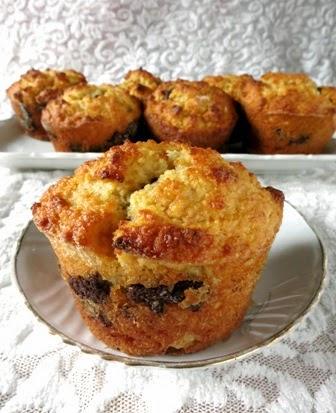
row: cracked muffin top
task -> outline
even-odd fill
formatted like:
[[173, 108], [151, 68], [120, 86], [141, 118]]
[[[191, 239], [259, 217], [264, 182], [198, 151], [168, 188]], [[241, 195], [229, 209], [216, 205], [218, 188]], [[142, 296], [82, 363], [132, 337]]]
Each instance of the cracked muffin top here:
[[237, 115], [234, 108], [234, 104], [231, 98], [218, 88], [211, 86], [204, 82], [197, 81], [177, 80], [178, 81], [165, 82], [160, 85], [148, 99], [145, 111], [145, 117], [153, 133], [161, 140], [179, 141], [197, 146], [217, 148], [223, 144], [228, 138], [237, 120]]
[[86, 83], [85, 77], [79, 72], [72, 70], [59, 71], [50, 69], [43, 71], [32, 69], [20, 77], [19, 81], [15, 83], [17, 91], [15, 91], [21, 95], [22, 102], [27, 105], [46, 105], [50, 100], [55, 98], [67, 88], [82, 83]]
[[257, 113], [261, 110], [270, 114], [291, 114], [319, 116], [330, 115], [334, 112], [331, 102], [324, 96], [320, 92], [316, 84], [306, 75], [302, 73], [277, 73], [269, 72], [261, 77], [259, 81], [252, 79], [244, 85], [244, 91], [242, 101], [243, 105], [249, 109], [253, 108]]
[[97, 119], [110, 120], [117, 123], [124, 119], [128, 123], [140, 116], [140, 105], [137, 99], [131, 96], [125, 91], [121, 87], [107, 84], [98, 85], [88, 84], [73, 87], [68, 89], [57, 99], [49, 103], [42, 116], [42, 122], [46, 111], [58, 117], [63, 122], [72, 122], [77, 119], [81, 119], [84, 117], [89, 120]]
[[198, 264], [214, 263], [232, 259], [238, 255], [248, 257], [254, 253], [258, 254], [268, 248], [280, 224], [283, 204], [283, 193], [272, 188], [263, 188], [254, 175], [248, 172], [242, 164], [224, 161], [217, 152], [176, 143], [147, 142], [127, 143], [112, 148], [97, 160], [87, 162], [77, 169], [72, 177], [66, 177], [50, 187], [33, 209], [34, 220], [39, 229], [49, 237], [61, 239], [75, 246], [81, 246], [99, 255], [123, 257], [137, 257], [179, 264], [187, 263]]
[[145, 102], [147, 99], [160, 84], [161, 80], [149, 72], [141, 68], [139, 69], [130, 71], [124, 76], [124, 81], [121, 85], [129, 94], [137, 98], [143, 102]]

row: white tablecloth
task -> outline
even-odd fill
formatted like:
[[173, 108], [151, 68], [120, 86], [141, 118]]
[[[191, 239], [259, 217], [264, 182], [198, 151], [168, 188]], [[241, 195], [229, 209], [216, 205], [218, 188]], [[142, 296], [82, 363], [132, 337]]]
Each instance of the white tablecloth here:
[[[244, 359], [220, 367], [195, 371], [180, 371], [127, 367], [84, 354], [51, 335], [33, 317], [22, 303], [15, 288], [10, 284], [10, 260], [13, 243], [30, 216], [30, 207], [46, 186], [60, 176], [62, 172], [11, 171], [0, 167], [0, 407], [1, 413], [108, 412], [265, 412], [269, 413], [312, 412], [336, 412], [336, 168], [276, 176], [263, 175], [264, 182], [284, 190], [287, 199], [301, 211], [318, 232], [329, 256], [327, 272], [328, 282], [320, 302], [305, 321], [279, 342]], [[142, 66], [166, 78], [184, 77], [199, 78], [207, 73], [234, 72], [249, 72], [256, 75], [270, 69], [307, 71], [320, 83], [336, 83], [336, 21], [334, 0], [320, 1], [299, 0], [276, 2], [269, 0], [191, 1], [155, 0], [138, 2], [124, 1], [35, 0], [2, 0], [0, 4], [0, 104], [4, 99], [4, 88], [30, 67], [58, 67], [71, 66], [83, 71], [92, 80], [118, 80], [128, 69]], [[0, 112], [2, 117], [8, 116], [8, 107], [1, 103]]]

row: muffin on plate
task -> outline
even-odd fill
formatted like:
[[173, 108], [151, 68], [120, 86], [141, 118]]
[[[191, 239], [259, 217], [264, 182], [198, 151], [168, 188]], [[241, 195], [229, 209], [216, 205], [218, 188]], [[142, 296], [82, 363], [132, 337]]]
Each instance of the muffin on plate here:
[[270, 73], [263, 75], [259, 81], [253, 79], [245, 83], [243, 93], [240, 100], [249, 122], [252, 127], [252, 133], [249, 145], [253, 152], [267, 154], [309, 154], [320, 153], [331, 138], [334, 131], [333, 118], [335, 109], [329, 100], [320, 93], [316, 85], [307, 75], [300, 73]]
[[211, 86], [204, 82], [197, 81], [177, 80], [178, 81], [165, 82], [161, 84], [147, 100], [145, 111], [145, 118], [154, 136], [161, 141], [178, 141], [201, 147], [210, 147], [216, 149], [220, 148], [228, 139], [236, 122], [237, 118], [233, 100], [227, 94], [215, 87]]
[[140, 69], [130, 71], [125, 75], [123, 83], [121, 85], [129, 94], [139, 99], [144, 105], [148, 98], [153, 92], [161, 83], [160, 79], [144, 69], [140, 68]]
[[239, 326], [250, 303], [250, 298], [282, 219], [283, 193], [270, 187], [263, 188], [254, 176], [239, 163], [227, 163], [217, 152], [173, 142], [158, 143], [149, 141], [133, 143], [129, 142], [112, 148], [99, 159], [85, 163], [75, 171], [73, 176], [64, 178], [49, 188], [32, 209], [35, 224], [48, 238], [58, 258], [62, 276], [69, 286], [84, 320], [96, 337], [112, 347], [133, 355], [163, 354], [173, 352], [194, 352], [228, 336]]
[[42, 125], [48, 133], [56, 151], [90, 152], [101, 152], [106, 150], [110, 147], [121, 143], [127, 139], [131, 139], [136, 135], [139, 119], [141, 115], [141, 106], [139, 101], [130, 95], [121, 87], [107, 84], [97, 85], [87, 84], [73, 87], [68, 89], [60, 96], [49, 103], [42, 113]]
[[54, 99], [62, 93], [67, 88], [79, 84], [86, 83], [85, 77], [80, 73], [73, 70], [68, 70], [60, 71], [49, 69], [43, 71], [32, 69], [20, 77], [20, 80], [14, 83], [7, 89], [7, 93], [14, 111], [25, 131], [29, 135], [34, 138], [42, 140], [48, 140], [48, 136], [41, 124], [41, 114], [43, 109], [50, 100]]

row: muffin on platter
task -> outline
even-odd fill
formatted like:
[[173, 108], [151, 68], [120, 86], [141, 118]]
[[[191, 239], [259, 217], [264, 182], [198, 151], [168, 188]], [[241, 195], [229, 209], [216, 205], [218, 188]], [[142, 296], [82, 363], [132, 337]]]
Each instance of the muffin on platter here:
[[306, 75], [302, 73], [270, 73], [263, 75], [259, 81], [253, 79], [245, 83], [243, 93], [240, 100], [252, 129], [252, 135], [249, 143], [250, 149], [254, 152], [266, 154], [312, 154], [321, 152], [333, 135], [334, 129], [333, 119], [335, 112], [333, 105], [327, 97], [322, 95], [314, 82]]
[[283, 193], [271, 187], [263, 188], [252, 173], [239, 163], [225, 162], [217, 152], [173, 142], [158, 143], [149, 141], [134, 143], [128, 142], [112, 148], [97, 160], [87, 162], [77, 169], [73, 176], [63, 178], [48, 189], [32, 209], [35, 224], [48, 238], [58, 258], [62, 276], [69, 286], [83, 319], [96, 337], [112, 347], [133, 355], [159, 354], [197, 351], [227, 337], [240, 325], [249, 306], [252, 292], [259, 277], [272, 243], [281, 223], [283, 207]]
[[146, 100], [161, 83], [160, 79], [144, 69], [140, 68], [140, 69], [130, 71], [125, 75], [123, 83], [121, 85], [129, 94], [137, 98], [145, 104]]
[[79, 84], [87, 83], [85, 77], [80, 73], [73, 70], [67, 70], [61, 71], [49, 69], [43, 71], [32, 69], [21, 76], [20, 80], [14, 83], [7, 89], [7, 93], [14, 111], [17, 117], [24, 129], [26, 133], [35, 138], [42, 140], [48, 140], [47, 134], [41, 124], [41, 115], [42, 111], [49, 101], [56, 98], [67, 88]]
[[220, 148], [228, 139], [233, 129], [237, 119], [237, 115], [234, 107], [234, 103], [231, 97], [216, 87], [211, 86], [204, 82], [196, 81], [178, 80], [163, 83], [151, 94], [146, 103], [145, 112], [145, 118], [154, 136], [161, 141], [178, 141], [201, 147], [210, 147], [216, 149]]
[[248, 121], [245, 113], [240, 101], [244, 92], [244, 85], [251, 80], [253, 80], [253, 77], [247, 74], [240, 75], [228, 74], [222, 74], [224, 75], [207, 76], [202, 80], [212, 86], [217, 87], [232, 97], [235, 103], [235, 108], [238, 115], [238, 120], [227, 143], [227, 151], [237, 151], [246, 152], [246, 144], [248, 140], [248, 137], [251, 132], [251, 128]]
[[141, 104], [137, 99], [131, 96], [122, 87], [107, 84], [97, 85], [88, 84], [75, 86], [66, 90], [61, 96], [50, 102], [42, 112], [42, 125], [48, 133], [51, 141], [57, 151], [90, 152], [102, 152], [114, 145], [119, 144], [127, 139], [131, 139], [136, 135], [138, 124], [141, 114]]

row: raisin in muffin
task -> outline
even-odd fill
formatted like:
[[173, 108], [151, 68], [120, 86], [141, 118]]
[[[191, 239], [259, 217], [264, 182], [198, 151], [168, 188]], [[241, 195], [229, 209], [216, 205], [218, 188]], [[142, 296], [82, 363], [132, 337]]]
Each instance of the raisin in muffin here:
[[140, 102], [120, 87], [106, 84], [99, 85], [86, 84], [67, 89], [62, 95], [49, 103], [42, 113], [42, 123], [49, 135], [52, 143], [57, 151], [92, 152], [102, 152], [114, 145], [122, 143], [124, 140], [133, 138], [137, 131], [138, 122], [141, 115]]
[[210, 147], [216, 149], [220, 148], [228, 139], [237, 119], [237, 115], [234, 107], [234, 103], [230, 97], [222, 91], [215, 87], [211, 86], [204, 82], [181, 80], [162, 83], [147, 100], [145, 111], [145, 118], [154, 136], [161, 141], [178, 141], [201, 147]]
[[58, 96], [67, 88], [77, 84], [86, 83], [86, 79], [82, 74], [72, 70], [57, 71], [49, 69], [42, 71], [32, 69], [20, 77], [20, 80], [11, 85], [7, 90], [7, 94], [10, 100], [15, 113], [26, 132], [32, 137], [42, 140], [48, 140], [48, 136], [41, 124], [41, 112], [48, 102]]
[[263, 188], [254, 176], [239, 163], [228, 163], [217, 152], [173, 142], [158, 143], [148, 142], [127, 143], [112, 148], [97, 160], [87, 162], [77, 169], [72, 177], [65, 177], [49, 188], [32, 210], [35, 224], [48, 238], [58, 258], [62, 275], [71, 289], [82, 317], [95, 335], [108, 345], [134, 355], [161, 354], [169, 352], [194, 352], [228, 336], [239, 326], [250, 303], [250, 298], [282, 219], [283, 193], [270, 187]]
[[144, 69], [141, 68], [136, 70], [130, 71], [124, 76], [124, 81], [121, 85], [129, 94], [139, 99], [144, 105], [148, 98], [159, 85], [160, 85], [161, 81], [160, 79]]
[[281, 154], [293, 154], [297, 153], [308, 154], [320, 153], [331, 138], [334, 131], [333, 118], [335, 109], [330, 101], [322, 95], [313, 81], [303, 73], [273, 73], [269, 72], [262, 76], [260, 81], [252, 80], [246, 82], [240, 100], [253, 132], [249, 143], [250, 149], [254, 152], [268, 154], [276, 153]]

